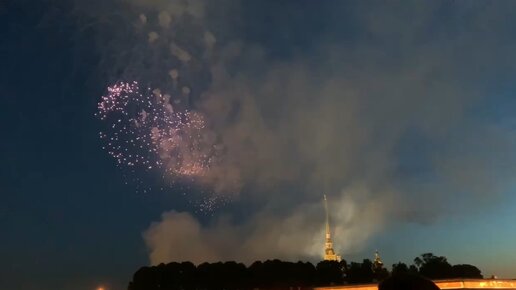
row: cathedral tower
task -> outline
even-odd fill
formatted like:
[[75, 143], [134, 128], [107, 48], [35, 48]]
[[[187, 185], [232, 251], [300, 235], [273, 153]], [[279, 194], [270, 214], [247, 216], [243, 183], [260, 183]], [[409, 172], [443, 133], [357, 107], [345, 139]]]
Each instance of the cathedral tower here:
[[341, 259], [340, 255], [335, 254], [335, 252], [333, 248], [333, 242], [332, 242], [330, 226], [329, 219], [329, 214], [326, 195], [324, 195], [324, 202], [326, 217], [326, 228], [325, 241], [324, 256], [324, 260], [329, 261], [340, 261]]

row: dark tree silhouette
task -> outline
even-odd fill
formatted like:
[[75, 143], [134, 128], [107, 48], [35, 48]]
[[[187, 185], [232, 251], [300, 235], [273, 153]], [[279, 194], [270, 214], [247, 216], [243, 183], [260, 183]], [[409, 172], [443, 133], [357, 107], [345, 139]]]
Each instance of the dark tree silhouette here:
[[250, 288], [265, 288], [269, 289], [280, 288], [291, 288], [315, 286], [317, 276], [317, 269], [310, 263], [296, 262], [298, 263], [284, 262], [277, 260], [267, 260], [269, 261], [262, 262], [258, 261], [253, 263], [249, 268], [249, 276]]
[[373, 263], [372, 261], [368, 259], [364, 259], [361, 266], [363, 278], [365, 282], [371, 282], [374, 280], [375, 276], [373, 269], [374, 268]]
[[379, 264], [373, 263], [373, 267], [374, 279], [376, 281], [381, 281], [385, 279], [389, 276], [389, 271], [382, 265], [384, 264]]
[[250, 277], [248, 270], [243, 264], [230, 261], [232, 262], [219, 263], [204, 263], [198, 266], [196, 274], [197, 285], [197, 289], [210, 289], [219, 290], [224, 289], [231, 290], [244, 289], [249, 285]]
[[363, 280], [361, 277], [361, 264], [356, 262], [351, 262], [349, 265], [348, 270], [346, 274], [347, 282], [351, 284], [358, 283], [359, 283]]
[[414, 259], [414, 263], [419, 267], [419, 273], [424, 276], [431, 279], [435, 279], [452, 278], [452, 267], [447, 261], [446, 257], [440, 256], [436, 256], [431, 253], [426, 253]]
[[297, 262], [295, 267], [294, 268], [296, 277], [296, 281], [298, 281], [300, 285], [298, 286], [314, 286], [316, 282], [316, 277], [317, 271], [315, 267], [315, 266], [308, 262]]
[[[352, 262], [348, 265], [345, 261], [321, 261], [315, 266], [308, 262], [285, 262], [278, 260], [257, 261], [247, 267], [243, 264], [235, 262], [204, 263], [197, 266], [189, 262], [161, 264], [153, 267], [143, 267], [134, 273], [133, 278], [129, 285], [128, 290], [223, 290], [282, 289], [310, 289], [316, 286], [324, 286], [339, 285], [346, 283], [369, 283], [383, 280], [388, 273], [386, 269], [374, 265], [371, 260], [365, 259], [360, 263]], [[427, 252], [414, 260], [416, 264], [408, 266], [400, 262], [392, 266], [393, 275], [415, 275], [420, 274], [432, 279], [447, 278], [482, 278], [481, 271], [473, 265], [459, 265], [451, 266], [445, 257], [439, 257]]]
[[316, 265], [317, 279], [317, 284], [320, 286], [337, 285], [343, 283], [344, 274], [342, 270], [342, 266], [339, 262], [335, 261], [321, 261]]
[[420, 273], [419, 272], [418, 268], [414, 265], [413, 264], [409, 266], [409, 273], [416, 274]]
[[373, 271], [373, 263], [368, 259], [364, 259], [362, 263], [351, 262], [351, 263], [348, 269], [347, 276], [346, 274], [348, 283], [352, 284], [359, 283], [368, 283], [372, 282], [375, 278], [375, 274]]
[[408, 273], [409, 271], [409, 270], [408, 266], [404, 263], [400, 262], [397, 263], [392, 265], [392, 272], [391, 270], [392, 275], [404, 273]]
[[133, 280], [130, 284], [129, 288], [132, 290], [146, 289], [149, 290], [157, 290], [159, 286], [159, 281], [156, 275], [156, 267], [143, 267], [136, 272], [133, 276]]
[[339, 263], [340, 264], [340, 268], [342, 273], [343, 281], [346, 282], [347, 280], [348, 266], [348, 262], [347, 264], [346, 260], [342, 259]]
[[392, 275], [397, 274], [407, 273], [412, 274], [419, 274], [418, 268], [414, 265], [407, 266], [405, 263], [399, 262], [397, 263], [392, 265], [392, 269], [391, 273]]
[[461, 264], [457, 265], [453, 265], [452, 268], [452, 276], [455, 278], [479, 278], [479, 279], [483, 278], [483, 276], [478, 268], [472, 265], [466, 264]]

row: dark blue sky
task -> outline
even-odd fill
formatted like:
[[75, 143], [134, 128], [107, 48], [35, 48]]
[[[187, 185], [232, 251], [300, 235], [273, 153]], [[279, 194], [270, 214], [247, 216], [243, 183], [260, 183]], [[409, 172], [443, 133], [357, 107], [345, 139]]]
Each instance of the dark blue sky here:
[[158, 195], [144, 196], [136, 194], [134, 189], [124, 186], [121, 174], [102, 150], [97, 136], [99, 124], [93, 115], [96, 109], [97, 96], [103, 93], [103, 82], [96, 77], [99, 59], [92, 33], [80, 31], [71, 14], [72, 8], [70, 4], [17, 1], [2, 5], [2, 67], [1, 71], [3, 138], [1, 145], [2, 175], [2, 202], [0, 208], [0, 223], [3, 230], [0, 252], [3, 261], [0, 282], [1, 288], [34, 289], [69, 289], [78, 285], [84, 289], [93, 289], [99, 281], [111, 281], [124, 286], [134, 269], [148, 262], [140, 231], [161, 213], [158, 208], [169, 208], [171, 201]]
[[[167, 210], [194, 211], [176, 188], [144, 194], [135, 192], [134, 186], [125, 184], [123, 174], [102, 148], [98, 135], [102, 125], [94, 116], [99, 99], [113, 75], [106, 77], [103, 61], [110, 62], [98, 40], [106, 35], [101, 22], [82, 10], [83, 5], [66, 1], [2, 1], [0, 5], [0, 112], [2, 127], [0, 147], [0, 241], [0, 289], [94, 289], [100, 283], [112, 285], [112, 289], [124, 289], [133, 272], [150, 261], [142, 233]], [[439, 60], [441, 49], [445, 59], [457, 59], [458, 64], [471, 63], [462, 67], [451, 63], [448, 72], [456, 77], [457, 87], [467, 87], [481, 95], [475, 103], [463, 98], [453, 101], [461, 104], [468, 125], [457, 127], [461, 133], [440, 136], [432, 120], [415, 124], [403, 133], [392, 150], [397, 157], [394, 173], [389, 180], [411, 180], [410, 185], [400, 181], [399, 188], [410, 191], [422, 180], [429, 184], [441, 179], [432, 161], [437, 153], [461, 150], [457, 143], [447, 144], [451, 135], [459, 139], [474, 126], [487, 125], [502, 128], [509, 144], [514, 146], [516, 98], [514, 94], [515, 51], [516, 41], [513, 33], [508, 33], [516, 23], [509, 6], [483, 7], [485, 2], [443, 2], [423, 24], [418, 23], [417, 38], [405, 31], [409, 21], [368, 8], [381, 5], [375, 2], [347, 3], [336, 1], [245, 1], [237, 9], [224, 2], [229, 8], [211, 13], [215, 23], [221, 22], [216, 16], [229, 12], [228, 24], [213, 28], [221, 43], [237, 34], [244, 44], [260, 46], [267, 62], [252, 66], [253, 62], [244, 60], [248, 77], [266, 71], [270, 63], [306, 60], [307, 66], [323, 62], [326, 50], [334, 54], [335, 66], [314, 69], [314, 79], [324, 78], [322, 71], [333, 71], [359, 83], [371, 68], [383, 76], [388, 71], [403, 73], [403, 67]], [[404, 220], [374, 234], [361, 248], [342, 254], [350, 260], [362, 259], [380, 245], [388, 264], [401, 260], [409, 262], [418, 254], [429, 250], [449, 257], [453, 263], [472, 263], [483, 269], [486, 275], [493, 273], [516, 277], [513, 243], [516, 239], [514, 186], [504, 178], [499, 194], [492, 198], [488, 193], [481, 198], [452, 194], [453, 198], [437, 199], [438, 208], [458, 207], [458, 213], [446, 218], [407, 218], [413, 211], [384, 217]], [[514, 147], [479, 144], [471, 153], [493, 151], [481, 164], [492, 167], [491, 173], [512, 176]], [[215, 216], [226, 211], [245, 216], [247, 209], [236, 203], [222, 208]], [[393, 90], [386, 79], [370, 82], [370, 91]], [[441, 102], [428, 114], [443, 114], [445, 119], [450, 117]], [[483, 9], [487, 10], [485, 23], [476, 24], [474, 16]], [[372, 105], [365, 114], [380, 116], [371, 100], [364, 97], [364, 104]], [[252, 211], [265, 201], [240, 201]], [[429, 86], [444, 84], [447, 76], [433, 78]], [[389, 139], [375, 128], [373, 142]], [[464, 142], [490, 137], [465, 134]], [[477, 205], [484, 200], [495, 200], [484, 208]], [[412, 6], [406, 13], [424, 13]], [[457, 52], [445, 44], [456, 42]], [[362, 27], [364, 22], [373, 23], [369, 30]], [[211, 216], [200, 216], [201, 221], [209, 222]], [[508, 154], [506, 162], [500, 162], [500, 155]], [[383, 31], [383, 26], [401, 28]], [[450, 186], [450, 191], [466, 188]], [[238, 72], [239, 64], [229, 68]], [[449, 185], [428, 188], [439, 190]], [[384, 116], [374, 120], [382, 124]], [[303, 184], [289, 187], [294, 191]], [[349, 67], [340, 71], [343, 62]], [[479, 49], [469, 49], [474, 43]], [[471, 204], [463, 200], [478, 200]], [[409, 114], [405, 118], [417, 118]]]

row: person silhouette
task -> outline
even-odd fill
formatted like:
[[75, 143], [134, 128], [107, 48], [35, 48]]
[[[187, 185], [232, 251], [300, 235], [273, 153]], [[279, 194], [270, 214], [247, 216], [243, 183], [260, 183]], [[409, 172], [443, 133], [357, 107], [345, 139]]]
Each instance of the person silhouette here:
[[377, 290], [439, 290], [440, 288], [434, 283], [432, 281], [421, 276], [407, 273], [401, 273], [392, 275], [380, 283]]

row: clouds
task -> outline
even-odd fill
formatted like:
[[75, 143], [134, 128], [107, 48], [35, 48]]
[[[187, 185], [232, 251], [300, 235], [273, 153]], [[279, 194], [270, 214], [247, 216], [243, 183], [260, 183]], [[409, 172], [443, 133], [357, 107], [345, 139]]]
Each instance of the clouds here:
[[[287, 260], [310, 259], [321, 256], [322, 244], [320, 240], [324, 235], [324, 228], [319, 226], [325, 222], [322, 214], [322, 203], [296, 204], [296, 211], [286, 216], [267, 210], [259, 212], [244, 223], [239, 223], [226, 216], [213, 220], [209, 226], [202, 226], [190, 213], [180, 213], [173, 211], [163, 213], [160, 221], [154, 223], [144, 232], [143, 236], [150, 253], [150, 260], [151, 264], [165, 263], [171, 261], [191, 261], [198, 264], [208, 261], [234, 260], [250, 263], [258, 259], [278, 258]], [[348, 196], [334, 203], [332, 208], [335, 218], [339, 223], [335, 230], [335, 235], [339, 244], [339, 249], [347, 253], [351, 250], [361, 246], [373, 232], [377, 231], [382, 222], [383, 213], [382, 206], [375, 201], [367, 202], [368, 208], [364, 210], [359, 209], [353, 198]]]
[[[228, 212], [207, 224], [200, 224], [191, 214], [171, 212], [163, 214], [161, 221], [152, 225], [144, 234], [153, 262], [187, 259], [195, 261], [226, 259], [249, 260], [274, 257], [290, 259], [319, 256], [322, 245], [322, 211], [320, 203], [323, 192], [328, 194], [333, 206], [332, 219], [335, 226], [336, 246], [343, 254], [358, 251], [368, 239], [386, 225], [399, 222], [427, 223], [444, 216], [468, 213], [503, 198], [503, 194], [512, 182], [509, 172], [513, 172], [516, 161], [514, 154], [515, 136], [494, 119], [480, 113], [485, 103], [500, 105], [494, 97], [502, 80], [496, 78], [502, 66], [504, 73], [514, 73], [514, 41], [509, 38], [503, 21], [487, 21], [507, 16], [501, 4], [482, 7], [443, 2], [357, 3], [343, 7], [314, 6], [313, 13], [328, 14], [325, 9], [336, 10], [327, 20], [328, 27], [323, 35], [312, 36], [312, 48], [279, 59], [268, 56], [267, 35], [254, 42], [245, 40], [253, 37], [236, 33], [237, 29], [227, 29], [225, 22], [238, 21], [245, 27], [246, 15], [215, 18], [221, 10], [230, 11], [246, 4], [229, 1], [219, 5], [200, 1], [138, 1], [127, 12], [127, 20], [144, 22], [145, 27], [129, 32], [136, 35], [108, 48], [126, 52], [130, 57], [112, 60], [115, 66], [124, 65], [123, 77], [138, 77], [171, 96], [179, 109], [192, 109], [205, 117], [210, 129], [206, 136], [217, 153], [211, 169], [199, 182], [211, 188], [216, 195], [236, 194], [235, 203], [245, 204], [250, 208], [243, 219], [236, 221], [236, 213]], [[304, 27], [289, 27], [289, 21], [285, 18], [283, 32]], [[148, 45], [152, 31], [159, 29], [159, 35]], [[272, 36], [276, 31], [266, 23], [254, 23], [268, 28]], [[145, 11], [145, 21], [136, 13], [132, 9]], [[353, 15], [353, 19], [340, 20], [343, 15]], [[253, 27], [244, 33], [253, 35]], [[342, 30], [352, 36], [341, 36]]]
[[158, 223], [153, 223], [145, 233], [145, 240], [150, 250], [150, 259], [154, 264], [171, 259], [178, 261], [191, 261], [195, 263], [201, 263], [204, 261], [215, 261], [219, 259], [219, 255], [216, 249], [212, 249], [209, 238], [202, 231], [200, 224], [190, 215], [186, 213], [177, 213], [172, 211], [162, 214], [162, 220]]

